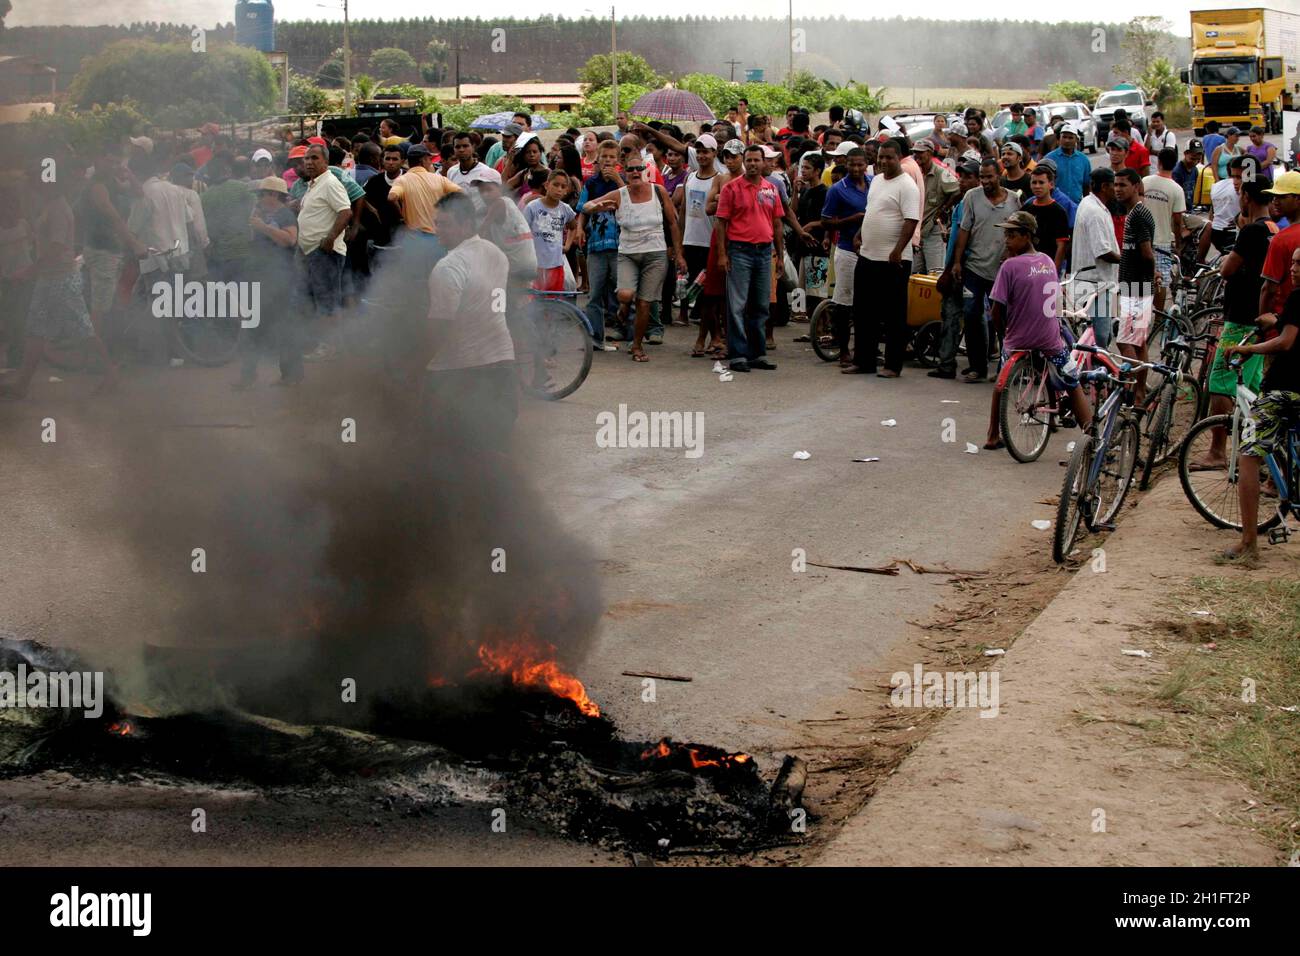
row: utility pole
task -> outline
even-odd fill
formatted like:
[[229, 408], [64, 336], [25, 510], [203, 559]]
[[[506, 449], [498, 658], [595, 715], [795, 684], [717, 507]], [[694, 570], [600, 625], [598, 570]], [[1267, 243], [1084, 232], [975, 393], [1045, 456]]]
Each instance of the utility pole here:
[[619, 111], [618, 100], [617, 57], [615, 8], [612, 4], [611, 9], [611, 75], [612, 79], [611, 88], [611, 106], [614, 119], [616, 123]]
[[732, 82], [736, 81], [734, 75], [736, 66], [743, 62], [735, 59], [731, 59], [727, 61], [722, 61], [730, 66], [730, 81]]
[[789, 57], [789, 67], [787, 83], [793, 90], [794, 82], [794, 72], [793, 59], [794, 55], [793, 42], [793, 0], [788, 0], [788, 33]]
[[350, 83], [351, 79], [350, 62], [350, 44], [348, 0], [343, 0], [344, 23], [343, 42], [344, 90], [344, 116], [351, 116], [351, 92]]

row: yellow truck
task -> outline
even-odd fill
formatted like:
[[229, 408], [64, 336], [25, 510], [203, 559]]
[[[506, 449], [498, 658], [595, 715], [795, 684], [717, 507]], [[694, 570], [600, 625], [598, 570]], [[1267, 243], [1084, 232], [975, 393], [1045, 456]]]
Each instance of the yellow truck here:
[[1282, 110], [1300, 107], [1300, 14], [1264, 8], [1191, 11], [1192, 61], [1190, 68], [1182, 72], [1182, 79], [1189, 87], [1194, 130], [1198, 136], [1204, 133], [1205, 123], [1215, 119], [1222, 127], [1234, 125], [1244, 129], [1258, 124], [1274, 134], [1283, 132]]

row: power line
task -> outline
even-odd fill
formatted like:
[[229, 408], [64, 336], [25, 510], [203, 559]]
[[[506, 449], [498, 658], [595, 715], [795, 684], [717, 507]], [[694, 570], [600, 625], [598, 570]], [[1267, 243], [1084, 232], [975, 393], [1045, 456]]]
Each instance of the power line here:
[[743, 62], [735, 59], [730, 59], [732, 60], [722, 61], [730, 66], [730, 81], [734, 83], [735, 77], [735, 67]]

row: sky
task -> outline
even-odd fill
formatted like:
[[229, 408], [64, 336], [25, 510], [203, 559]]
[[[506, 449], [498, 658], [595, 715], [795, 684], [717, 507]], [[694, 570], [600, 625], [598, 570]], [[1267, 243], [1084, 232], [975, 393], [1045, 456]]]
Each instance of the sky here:
[[[14, 9], [4, 22], [13, 26], [68, 23], [84, 25], [138, 21], [194, 22], [202, 26], [233, 20], [235, 0], [95, 0], [14, 0]], [[1194, 7], [1185, 0], [1090, 0], [1081, 4], [1018, 4], [1027, 14], [1018, 19], [1124, 22], [1137, 14], [1163, 16], [1173, 24], [1173, 33], [1189, 36], [1189, 11]], [[475, 0], [471, 12], [487, 21], [494, 16], [560, 14], [570, 18], [583, 16], [586, 8], [607, 17], [609, 6], [588, 0]], [[436, 15], [443, 9], [424, 0], [351, 0], [349, 7], [352, 18], [392, 19]], [[823, 17], [845, 15], [851, 8], [856, 18], [889, 17], [903, 12], [896, 5], [850, 5], [840, 0], [799, 0], [794, 4], [795, 16]], [[1006, 5], [973, 4], [968, 0], [930, 0], [916, 10], [931, 19], [950, 20], [1008, 17]], [[713, 0], [706, 7], [715, 16], [786, 17], [788, 5], [784, 0]], [[342, 0], [279, 0], [274, 4], [277, 19], [341, 19]], [[1222, 0], [1194, 4], [1198, 8], [1266, 6], [1300, 12], [1300, 0]], [[626, 3], [625, 13], [650, 15], [655, 5]]]

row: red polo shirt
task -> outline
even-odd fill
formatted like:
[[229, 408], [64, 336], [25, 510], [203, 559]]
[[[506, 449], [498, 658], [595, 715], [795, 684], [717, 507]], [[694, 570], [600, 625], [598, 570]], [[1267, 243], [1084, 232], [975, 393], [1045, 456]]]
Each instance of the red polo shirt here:
[[771, 183], [761, 177], [757, 184], [752, 184], [742, 176], [731, 180], [722, 188], [716, 214], [718, 218], [727, 220], [727, 236], [729, 240], [758, 244], [773, 243], [775, 224], [783, 218], [784, 212], [779, 193]]

